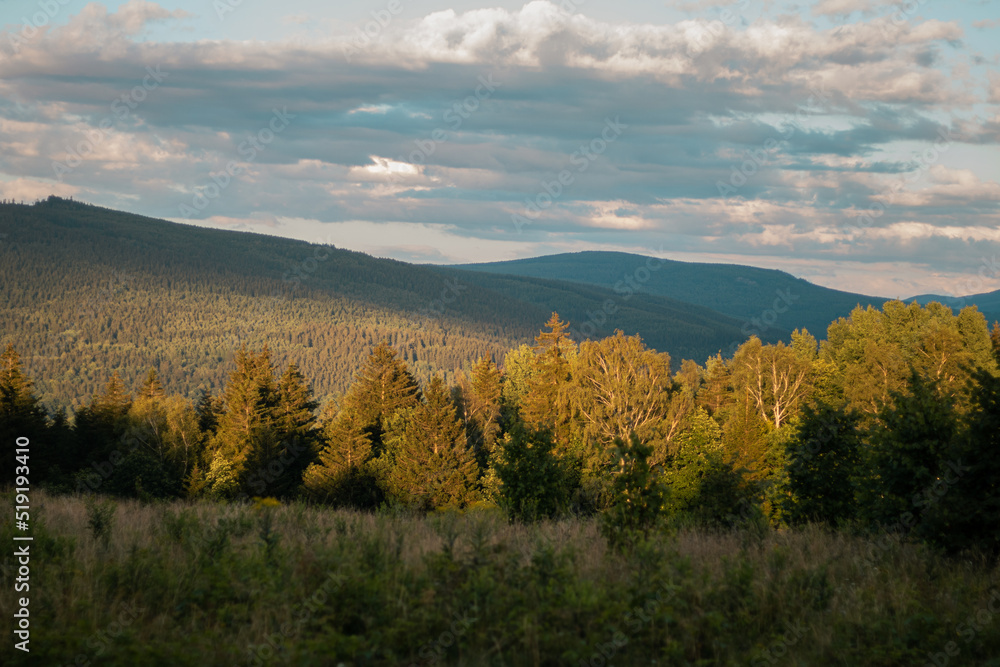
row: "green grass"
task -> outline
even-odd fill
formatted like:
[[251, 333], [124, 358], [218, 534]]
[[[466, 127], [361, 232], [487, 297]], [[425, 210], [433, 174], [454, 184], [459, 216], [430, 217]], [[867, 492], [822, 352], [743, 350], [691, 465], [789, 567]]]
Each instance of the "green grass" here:
[[[1000, 585], [1000, 567], [983, 559], [946, 560], [923, 547], [890, 540], [870, 540], [821, 530], [705, 532], [686, 529], [659, 535], [623, 554], [608, 548], [595, 519], [569, 519], [513, 526], [491, 511], [441, 515], [371, 514], [296, 505], [248, 507], [206, 503], [114, 501], [114, 513], [81, 497], [33, 494], [30, 655], [13, 649], [9, 633], [0, 653], [4, 665], [641, 665], [924, 665], [954, 640], [960, 654], [947, 660], [953, 665], [1000, 665], [1000, 620], [988, 611], [991, 593]], [[10, 620], [15, 610], [13, 559], [4, 559], [0, 615]], [[11, 546], [14, 527], [5, 519], [0, 538]]]

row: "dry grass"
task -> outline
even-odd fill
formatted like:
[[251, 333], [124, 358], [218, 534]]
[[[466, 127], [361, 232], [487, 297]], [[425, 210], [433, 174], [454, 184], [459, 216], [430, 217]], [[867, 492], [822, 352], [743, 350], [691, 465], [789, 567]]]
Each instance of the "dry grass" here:
[[[494, 512], [421, 516], [378, 515], [293, 504], [267, 509], [202, 502], [149, 505], [130, 500], [118, 501], [107, 545], [92, 534], [83, 497], [34, 494], [33, 501], [42, 522], [32, 553], [33, 658], [41, 664], [71, 664], [77, 655], [97, 658], [94, 642], [133, 604], [142, 610], [99, 656], [104, 664], [324, 664], [336, 658], [347, 664], [423, 664], [429, 650], [445, 664], [563, 664], [589, 660], [618, 630], [629, 642], [616, 650], [615, 665], [660, 659], [667, 664], [777, 664], [765, 650], [778, 647], [782, 664], [920, 664], [958, 636], [958, 626], [983, 606], [1000, 579], [1000, 566], [983, 558], [945, 559], [916, 544], [871, 540], [812, 527], [797, 531], [721, 532], [687, 529], [665, 534], [624, 553], [609, 549], [593, 519], [570, 518], [531, 525], [511, 525]], [[963, 664], [1000, 665], [1000, 617], [962, 644]], [[444, 648], [433, 643], [462, 612], [478, 616], [474, 627]], [[270, 552], [264, 538], [268, 511], [277, 540]], [[0, 596], [0, 615], [13, 614], [13, 595]], [[790, 644], [785, 630], [797, 622], [806, 630]], [[305, 611], [301, 607], [322, 589], [327, 600]], [[24, 655], [11, 655], [8, 643], [3, 662], [26, 664]], [[670, 602], [657, 602], [656, 591], [674, 591]], [[11, 590], [11, 573], [4, 570], [4, 590]]]

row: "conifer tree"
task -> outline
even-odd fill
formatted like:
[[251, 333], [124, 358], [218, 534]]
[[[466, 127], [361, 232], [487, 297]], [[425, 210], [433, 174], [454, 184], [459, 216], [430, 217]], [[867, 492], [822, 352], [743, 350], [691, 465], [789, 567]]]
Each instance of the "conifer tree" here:
[[116, 370], [108, 381], [103, 392], [93, 397], [89, 405], [79, 410], [76, 415], [76, 436], [78, 451], [83, 458], [95, 462], [107, 461], [115, 451], [120, 453], [120, 441], [128, 426], [128, 413], [132, 404], [132, 398], [126, 391], [121, 377]]
[[463, 389], [462, 395], [468, 440], [480, 463], [484, 466], [489, 455], [493, 450], [501, 430], [500, 419], [502, 386], [500, 372], [490, 355], [479, 358], [472, 370], [472, 378]]
[[272, 459], [276, 455], [279, 443], [274, 421], [277, 396], [269, 350], [267, 346], [257, 355], [244, 346], [236, 354], [237, 369], [232, 372], [223, 395], [225, 406], [213, 443], [213, 457], [208, 475], [210, 487], [217, 495], [232, 496], [244, 489], [251, 465]]
[[396, 415], [413, 409], [419, 402], [419, 386], [396, 351], [384, 342], [374, 349], [345, 396], [325, 417], [322, 432], [323, 447], [318, 455], [318, 461], [307, 468], [303, 476], [304, 488], [313, 497], [335, 503], [363, 507], [375, 507], [383, 500], [382, 488], [386, 483], [386, 470], [391, 467], [391, 453], [387, 451], [390, 427]]
[[143, 398], [155, 398], [164, 396], [164, 391], [162, 385], [159, 380], [158, 375], [155, 369], [151, 368], [149, 371], [140, 391], [139, 396]]
[[205, 433], [209, 435], [214, 435], [218, 427], [219, 420], [224, 411], [224, 404], [221, 398], [212, 396], [207, 390], [202, 390], [195, 407], [199, 428]]
[[497, 499], [511, 521], [533, 521], [554, 516], [568, 508], [572, 496], [579, 486], [580, 480], [579, 472], [554, 453], [554, 442], [549, 431], [528, 429], [518, 422], [505, 437], [492, 458], [491, 476], [495, 476]]
[[266, 480], [267, 489], [255, 494], [282, 496], [290, 494], [302, 480], [303, 472], [316, 457], [317, 435], [315, 428], [315, 411], [319, 404], [314, 400], [312, 390], [296, 365], [292, 362], [279, 380], [276, 389], [276, 403], [273, 419], [280, 443], [276, 458], [259, 461], [260, 468], [266, 471], [258, 476], [258, 480], [252, 480], [251, 485], [260, 485], [261, 479]]
[[473, 454], [468, 449], [464, 431], [442, 380], [436, 376], [430, 382], [423, 402], [417, 406], [405, 428], [403, 439], [390, 478], [391, 486], [395, 494], [405, 503], [425, 509], [465, 506], [472, 501], [479, 470]]
[[372, 457], [372, 446], [359, 415], [351, 409], [341, 409], [333, 403], [326, 412], [321, 432], [322, 439], [327, 445], [318, 453], [318, 461], [308, 466], [303, 475], [303, 483], [306, 493], [318, 500], [335, 504], [363, 508], [376, 507], [381, 500], [381, 494], [372, 475], [369, 465]]
[[365, 427], [376, 456], [383, 451], [386, 422], [391, 415], [401, 409], [416, 406], [419, 396], [419, 385], [402, 360], [398, 358], [398, 353], [384, 341], [374, 349], [345, 397], [344, 407], [355, 411]]
[[[14, 484], [16, 463], [13, 458], [13, 450], [17, 437], [28, 437], [31, 459], [37, 464], [31, 467], [43, 474], [49, 469], [43, 462], [53, 465], [60, 463], [51, 456], [57, 448], [48, 439], [48, 422], [46, 412], [34, 394], [31, 380], [21, 372], [20, 359], [12, 344], [8, 346], [0, 357], [0, 440], [3, 444], [2, 450], [5, 454], [3, 468], [4, 473], [0, 484]], [[32, 480], [41, 481], [41, 476], [32, 476]]]
[[551, 430], [557, 444], [564, 451], [569, 443], [569, 427], [572, 411], [569, 394], [570, 367], [570, 357], [575, 351], [575, 345], [566, 333], [569, 324], [560, 320], [558, 314], [554, 312], [547, 323], [548, 331], [540, 331], [533, 349], [535, 356], [535, 372], [531, 378], [528, 391], [520, 414], [526, 424], [535, 429], [542, 428]]

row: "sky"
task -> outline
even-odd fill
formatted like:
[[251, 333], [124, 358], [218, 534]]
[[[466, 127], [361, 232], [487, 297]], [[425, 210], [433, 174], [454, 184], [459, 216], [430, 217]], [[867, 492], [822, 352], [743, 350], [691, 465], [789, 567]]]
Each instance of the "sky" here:
[[738, 263], [783, 270], [821, 285], [878, 296], [967, 295], [1000, 288], [1000, 0], [822, 0], [818, 2], [585, 0], [483, 1], [467, 0], [368, 0], [339, 3], [304, 0], [202, 0], [89, 3], [75, 0], [0, 0], [0, 198], [30, 201], [54, 195], [184, 223], [285, 236], [423, 264], [492, 261], [587, 250], [615, 250], [687, 261]]

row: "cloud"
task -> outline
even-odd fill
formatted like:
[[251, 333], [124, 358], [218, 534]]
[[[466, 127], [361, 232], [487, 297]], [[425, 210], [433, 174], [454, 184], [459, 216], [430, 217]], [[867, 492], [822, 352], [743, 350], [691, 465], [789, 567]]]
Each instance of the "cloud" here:
[[[934, 20], [896, 25], [884, 18], [858, 19], [827, 29], [792, 14], [743, 23], [695, 18], [666, 24], [607, 23], [541, 0], [514, 10], [443, 11], [389, 25], [380, 39], [361, 46], [356, 35], [336, 35], [312, 41], [151, 41], [140, 38], [149, 23], [186, 17], [136, 0], [111, 13], [95, 3], [13, 52], [0, 34], [0, 176], [11, 190], [44, 197], [41, 185], [160, 217], [181, 219], [182, 204], [202, 224], [288, 232], [325, 225], [348, 232], [354, 247], [428, 261], [475, 259], [487, 247], [522, 256], [542, 248], [659, 246], [666, 239], [680, 252], [741, 253], [748, 258], [783, 255], [829, 262], [852, 256], [870, 262], [892, 262], [916, 252], [943, 266], [959, 266], [971, 249], [1000, 248], [997, 238], [979, 230], [999, 227], [997, 186], [980, 167], [943, 161], [921, 170], [915, 158], [948, 129], [957, 129], [968, 146], [998, 142], [1000, 121], [982, 117], [983, 89], [998, 101], [998, 75], [954, 68], [965, 52], [959, 24]], [[891, 206], [863, 231], [843, 231], [900, 181]], [[52, 166], [89, 146], [79, 165], [58, 179]], [[290, 116], [280, 133], [268, 128], [277, 112]], [[157, 86], [145, 89], [149, 67], [165, 75]], [[607, 135], [608, 122], [622, 123], [620, 136]], [[511, 216], [530, 220], [519, 231]], [[303, 222], [274, 222], [280, 214]]]

